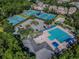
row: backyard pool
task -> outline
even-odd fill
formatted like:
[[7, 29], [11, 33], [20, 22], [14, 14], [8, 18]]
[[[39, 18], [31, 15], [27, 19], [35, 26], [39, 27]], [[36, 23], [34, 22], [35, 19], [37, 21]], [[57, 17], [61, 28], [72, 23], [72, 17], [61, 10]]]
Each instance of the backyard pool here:
[[50, 38], [48, 39], [52, 41], [52, 40], [56, 39], [60, 42], [64, 42], [65, 41], [69, 38], [71, 37], [71, 36], [67, 34], [67, 33], [62, 30], [58, 28], [56, 28], [50, 31], [48, 31], [51, 36], [47, 37]]
[[56, 42], [53, 42], [52, 45], [56, 48], [60, 45]]

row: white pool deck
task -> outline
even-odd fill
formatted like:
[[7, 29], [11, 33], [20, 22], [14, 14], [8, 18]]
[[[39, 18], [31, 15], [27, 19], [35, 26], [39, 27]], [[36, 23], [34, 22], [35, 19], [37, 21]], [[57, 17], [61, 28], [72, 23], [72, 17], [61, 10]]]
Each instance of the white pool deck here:
[[56, 42], [60, 45], [57, 47], [61, 50], [65, 48], [66, 48], [67, 43], [65, 42], [61, 43], [56, 39], [52, 40], [52, 41], [48, 39], [48, 35], [49, 36], [51, 35], [47, 32], [56, 28], [59, 28], [70, 35], [72, 37], [74, 36], [68, 32], [61, 27], [59, 26], [57, 26], [48, 30], [45, 30], [42, 35], [41, 35], [36, 38], [34, 38], [34, 41], [38, 44], [42, 44], [40, 43], [46, 42], [54, 51], [55, 49], [55, 48], [52, 44], [52, 42]]

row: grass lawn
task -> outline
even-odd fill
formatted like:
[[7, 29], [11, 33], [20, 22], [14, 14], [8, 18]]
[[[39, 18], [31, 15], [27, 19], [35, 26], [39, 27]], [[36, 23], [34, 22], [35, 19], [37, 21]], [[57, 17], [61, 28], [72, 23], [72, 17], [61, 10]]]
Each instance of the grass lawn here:
[[1, 26], [0, 28], [0, 32], [3, 32], [3, 28]]

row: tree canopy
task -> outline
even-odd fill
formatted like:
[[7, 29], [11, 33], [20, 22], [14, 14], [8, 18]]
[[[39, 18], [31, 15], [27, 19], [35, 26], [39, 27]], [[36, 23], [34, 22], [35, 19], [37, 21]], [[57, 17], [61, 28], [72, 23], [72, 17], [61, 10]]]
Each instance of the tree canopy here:
[[33, 2], [30, 2], [26, 0], [0, 0], [0, 21], [2, 21], [4, 19], [13, 15], [21, 13], [24, 9], [25, 10], [29, 9], [32, 3]]

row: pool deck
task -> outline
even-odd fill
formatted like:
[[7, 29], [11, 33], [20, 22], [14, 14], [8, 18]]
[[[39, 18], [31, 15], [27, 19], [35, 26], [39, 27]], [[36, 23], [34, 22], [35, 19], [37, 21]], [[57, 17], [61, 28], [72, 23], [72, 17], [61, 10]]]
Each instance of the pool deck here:
[[51, 35], [47, 32], [53, 30], [57, 28], [61, 29], [62, 30], [68, 34], [72, 37], [74, 36], [68, 32], [61, 27], [59, 26], [57, 26], [55, 27], [44, 31], [43, 34], [35, 39], [33, 40], [38, 44], [42, 44], [40, 43], [46, 42], [54, 51], [55, 49], [55, 48], [52, 44], [52, 42], [56, 42], [60, 45], [57, 47], [61, 50], [65, 48], [66, 50], [67, 46], [66, 48], [67, 42], [65, 42], [65, 41], [61, 43], [62, 42], [60, 42], [56, 39], [52, 40], [48, 40], [50, 39], [47, 37]]

